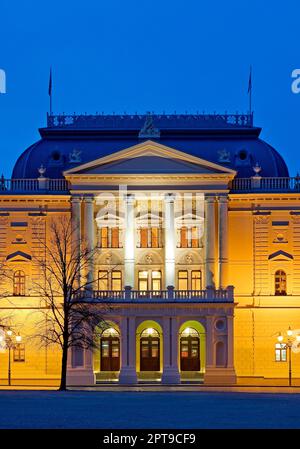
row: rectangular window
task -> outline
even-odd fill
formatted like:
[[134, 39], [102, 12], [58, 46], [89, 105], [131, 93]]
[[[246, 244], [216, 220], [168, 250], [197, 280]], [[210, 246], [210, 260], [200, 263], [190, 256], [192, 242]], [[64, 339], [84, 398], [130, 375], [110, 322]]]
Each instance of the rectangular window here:
[[154, 248], [158, 248], [159, 246], [159, 228], [151, 228], [151, 247]]
[[101, 241], [101, 247], [104, 248], [108, 248], [108, 228], [106, 227], [100, 229]]
[[140, 231], [140, 247], [143, 248], [147, 248], [148, 246], [148, 228], [141, 228]]
[[181, 238], [180, 241], [181, 239], [180, 246], [182, 248], [187, 248], [188, 246], [187, 229], [186, 227], [182, 227], [180, 231]]
[[155, 291], [160, 291], [161, 289], [161, 272], [159, 271], [152, 271], [152, 290]]
[[198, 248], [199, 246], [198, 229], [197, 227], [192, 227], [192, 242], [191, 246], [194, 248]]
[[287, 353], [286, 344], [278, 343], [276, 344], [275, 345], [275, 361], [278, 362], [286, 362], [287, 360]]
[[25, 345], [23, 344], [17, 344], [13, 349], [13, 361], [16, 362], [25, 362]]
[[138, 280], [138, 290], [141, 291], [147, 291], [148, 289], [148, 272], [146, 271], [139, 271]]
[[104, 271], [100, 270], [99, 272], [98, 270], [98, 290], [106, 291], [109, 290], [108, 277], [108, 271]]
[[111, 286], [113, 291], [118, 291], [122, 290], [122, 275], [121, 271], [112, 271], [112, 279]]
[[202, 288], [202, 282], [201, 275], [201, 271], [192, 271], [192, 282], [191, 284], [192, 290], [201, 290]]
[[119, 228], [112, 228], [111, 231], [111, 247], [114, 248], [119, 248]]
[[188, 290], [188, 272], [185, 270], [181, 270], [179, 271], [178, 272], [178, 289], [181, 290]]

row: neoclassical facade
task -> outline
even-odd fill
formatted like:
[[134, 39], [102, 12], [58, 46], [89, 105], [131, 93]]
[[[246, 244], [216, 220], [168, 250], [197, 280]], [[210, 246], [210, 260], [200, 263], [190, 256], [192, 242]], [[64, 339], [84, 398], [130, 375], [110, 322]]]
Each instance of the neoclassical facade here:
[[[53, 347], [39, 347], [30, 338], [40, 314], [40, 302], [32, 286], [41, 274], [34, 261], [44, 251], [41, 241], [49, 239], [49, 222], [63, 216], [71, 217], [78, 238], [96, 251], [87, 276], [93, 287], [88, 294], [100, 305], [109, 304], [104, 324], [95, 327], [95, 349], [73, 349], [69, 354], [68, 385], [90, 385], [113, 382], [123, 384], [149, 383], [178, 384], [185, 382], [212, 384], [233, 384], [237, 382], [288, 377], [287, 349], [284, 343], [278, 343], [277, 336], [290, 327], [296, 337], [299, 328], [300, 274], [300, 184], [298, 178], [290, 178], [285, 162], [276, 150], [259, 138], [261, 129], [253, 125], [253, 117], [248, 115], [101, 115], [97, 116], [48, 116], [47, 127], [40, 129], [41, 139], [26, 150], [16, 162], [11, 179], [0, 181], [0, 258], [14, 273], [4, 286], [6, 294], [0, 298], [0, 317], [8, 317], [22, 335], [22, 343], [13, 350], [12, 375], [15, 383], [54, 384], [58, 382], [60, 353]], [[0, 382], [5, 382], [7, 350], [0, 349]], [[300, 377], [298, 346], [293, 344], [293, 376]]]

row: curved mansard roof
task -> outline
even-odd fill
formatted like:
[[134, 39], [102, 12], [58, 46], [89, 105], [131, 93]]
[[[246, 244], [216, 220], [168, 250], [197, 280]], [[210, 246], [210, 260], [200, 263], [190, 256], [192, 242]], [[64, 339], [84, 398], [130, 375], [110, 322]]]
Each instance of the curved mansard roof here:
[[257, 165], [261, 167], [260, 175], [266, 177], [285, 177], [289, 176], [287, 167], [283, 159], [275, 149], [259, 138], [261, 129], [252, 125], [252, 117], [245, 115], [184, 115], [139, 115], [49, 116], [47, 127], [40, 130], [41, 139], [24, 151], [18, 159], [13, 170], [12, 178], [37, 178], [39, 174], [38, 169], [43, 165], [46, 169], [45, 176], [52, 178], [61, 178], [64, 171], [107, 155], [135, 145], [145, 140], [154, 140], [164, 145], [218, 164], [236, 170], [238, 177], [249, 177], [254, 175], [253, 166]]

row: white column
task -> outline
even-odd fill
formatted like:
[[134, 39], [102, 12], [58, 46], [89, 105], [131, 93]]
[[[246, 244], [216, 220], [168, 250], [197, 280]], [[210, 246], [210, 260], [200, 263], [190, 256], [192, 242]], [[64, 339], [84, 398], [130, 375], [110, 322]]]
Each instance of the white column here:
[[174, 208], [174, 204], [175, 196], [172, 194], [167, 194], [165, 197], [165, 215], [164, 219], [165, 239], [165, 287], [171, 286], [175, 287], [175, 229]]
[[119, 377], [119, 382], [122, 384], [137, 384], [136, 363], [136, 336], [135, 317], [123, 317], [121, 323], [121, 367]]
[[215, 286], [215, 230], [215, 196], [207, 196], [205, 199], [205, 280], [206, 286]]
[[87, 279], [87, 287], [92, 289], [93, 285], [92, 283], [94, 279], [94, 267], [92, 255], [92, 251], [94, 250], [94, 200], [92, 196], [84, 198], [84, 232], [83, 230], [84, 238], [84, 244], [88, 252], [89, 259], [89, 263], [87, 269], [86, 275]]
[[164, 317], [163, 326], [163, 365], [162, 384], [176, 384], [180, 383], [180, 375], [178, 365], [178, 323], [176, 318], [168, 317]]
[[134, 195], [130, 194], [125, 197], [126, 209], [126, 222], [124, 246], [124, 269], [125, 271], [124, 276], [125, 286], [129, 286], [133, 288], [135, 283], [134, 281], [135, 259], [135, 226]]
[[219, 288], [226, 288], [228, 284], [228, 198], [225, 196], [220, 196], [218, 200], [218, 215], [219, 221], [218, 225], [219, 247]]
[[74, 250], [80, 250], [81, 230], [81, 198], [79, 197], [72, 197], [71, 200], [71, 215], [72, 237], [72, 243]]

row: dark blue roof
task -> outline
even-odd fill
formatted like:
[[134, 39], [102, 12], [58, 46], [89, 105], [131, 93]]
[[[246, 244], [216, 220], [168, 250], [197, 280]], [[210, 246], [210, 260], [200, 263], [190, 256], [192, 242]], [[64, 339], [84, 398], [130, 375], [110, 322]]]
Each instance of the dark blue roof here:
[[142, 138], [140, 132], [149, 116], [143, 115], [126, 116], [102, 115], [98, 116], [53, 116], [48, 119], [48, 127], [40, 129], [41, 139], [28, 148], [18, 159], [13, 170], [12, 178], [35, 178], [39, 176], [38, 169], [42, 164], [46, 169], [45, 176], [52, 178], [61, 178], [63, 171], [137, 144], [149, 139], [170, 147], [238, 171], [238, 177], [249, 177], [254, 175], [253, 166], [257, 164], [261, 167], [261, 176], [268, 177], [285, 177], [289, 176], [287, 167], [283, 159], [275, 149], [259, 138], [260, 128], [252, 126], [252, 117], [244, 115], [155, 115], [151, 116], [155, 129], [159, 131], [159, 135]]

